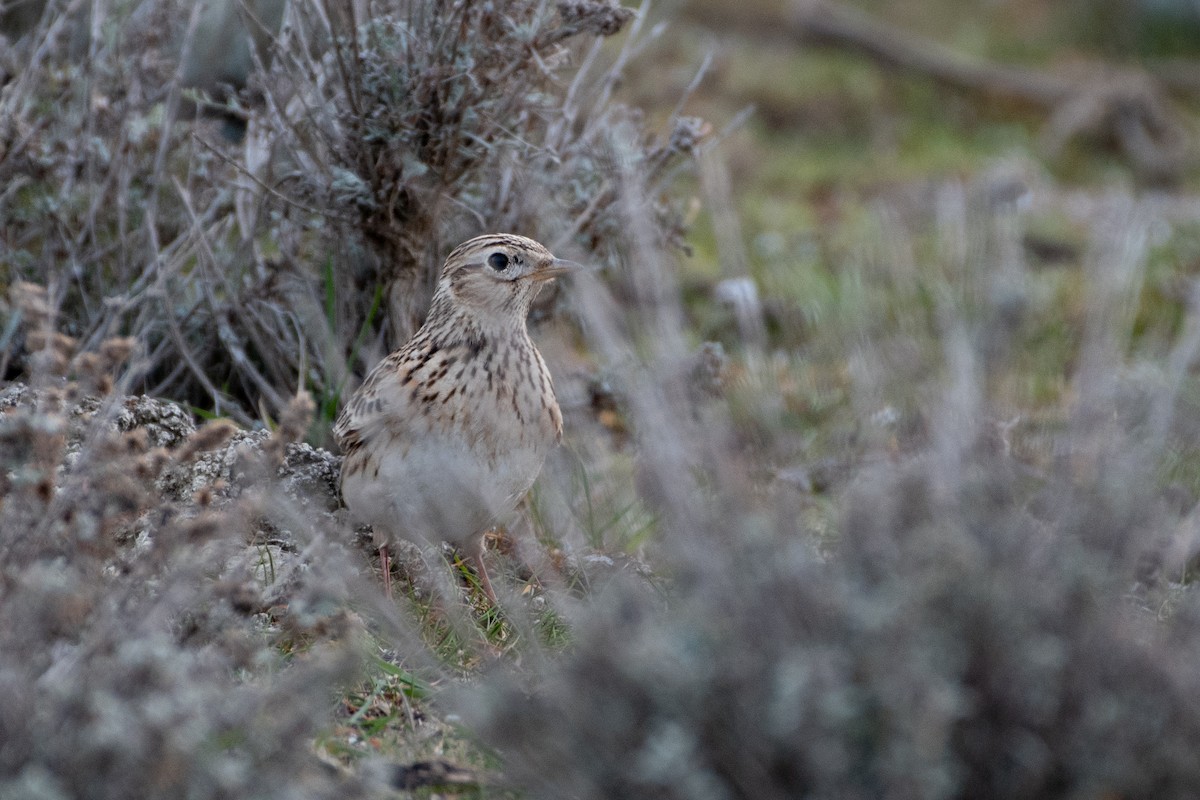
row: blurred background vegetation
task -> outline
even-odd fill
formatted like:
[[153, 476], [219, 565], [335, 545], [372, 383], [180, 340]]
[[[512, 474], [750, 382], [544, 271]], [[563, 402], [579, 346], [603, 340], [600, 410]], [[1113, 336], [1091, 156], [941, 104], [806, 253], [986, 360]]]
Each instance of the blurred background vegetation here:
[[[177, 0], [7, 1], [0, 12], [0, 350], [0, 797], [361, 796], [713, 797], [1191, 797], [1200, 778], [1200, 618], [1193, 581], [1200, 551], [1200, 283], [1197, 129], [1200, 11], [1184, 0], [767, 1], [434, 3], [391, 0], [184, 3]], [[599, 270], [546, 296], [531, 320], [565, 409], [567, 434], [514, 530], [493, 543], [509, 590], [492, 609], [467, 585], [439, 583], [445, 560], [411, 553], [400, 604], [382, 602], [357, 533], [337, 510], [336, 457], [324, 450], [338, 405], [370, 366], [419, 324], [440, 262], [457, 242], [490, 229], [519, 231]]]

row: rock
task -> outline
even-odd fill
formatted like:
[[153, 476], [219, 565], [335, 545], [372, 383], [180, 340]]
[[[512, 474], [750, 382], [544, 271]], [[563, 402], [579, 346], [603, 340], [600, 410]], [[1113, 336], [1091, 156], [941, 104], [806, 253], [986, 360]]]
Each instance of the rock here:
[[287, 446], [285, 462], [278, 471], [285, 492], [305, 505], [312, 504], [325, 511], [331, 512], [336, 511], [340, 504], [339, 480], [342, 458], [325, 450], [315, 448], [306, 443], [294, 443]]
[[250, 481], [251, 476], [246, 473], [248, 465], [243, 456], [260, 449], [269, 436], [269, 431], [238, 431], [224, 445], [213, 450], [200, 453], [189, 462], [169, 468], [159, 479], [159, 489], [172, 498], [181, 501], [188, 501], [202, 491], [214, 491], [218, 500], [236, 497]]
[[177, 447], [197, 430], [191, 418], [191, 414], [178, 404], [149, 397], [143, 395], [130, 397], [125, 399], [116, 418], [116, 428], [124, 433], [139, 427], [147, 433], [149, 446], [172, 448]]
[[222, 579], [226, 585], [243, 587], [247, 589], [244, 602], [248, 608], [255, 610], [286, 604], [289, 597], [300, 583], [308, 565], [301, 556], [276, 543], [247, 546], [228, 560]]

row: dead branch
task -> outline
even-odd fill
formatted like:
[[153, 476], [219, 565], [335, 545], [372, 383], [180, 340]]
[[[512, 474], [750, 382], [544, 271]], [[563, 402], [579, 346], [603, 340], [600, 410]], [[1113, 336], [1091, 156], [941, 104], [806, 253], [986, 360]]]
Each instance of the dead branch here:
[[832, 0], [793, 0], [789, 32], [806, 40], [854, 50], [884, 65], [924, 75], [952, 87], [1023, 101], [1050, 112], [1041, 142], [1051, 156], [1058, 154], [1073, 138], [1090, 135], [1114, 141], [1140, 178], [1157, 183], [1176, 181], [1188, 158], [1188, 131], [1176, 109], [1171, 105], [1158, 81], [1144, 70], [1101, 63], [1086, 74], [1069, 76], [971, 59], [933, 41], [884, 24], [861, 11]]

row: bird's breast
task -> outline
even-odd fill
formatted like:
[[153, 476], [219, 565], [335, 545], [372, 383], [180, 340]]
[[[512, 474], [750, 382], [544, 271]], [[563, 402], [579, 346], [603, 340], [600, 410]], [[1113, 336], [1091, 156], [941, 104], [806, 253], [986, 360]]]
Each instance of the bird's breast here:
[[375, 448], [370, 460], [370, 468], [344, 479], [342, 487], [347, 506], [357, 518], [391, 534], [413, 539], [430, 538], [462, 543], [494, 524], [503, 523], [535, 481], [546, 453], [543, 448], [516, 447], [496, 458], [455, 437], [426, 437], [413, 441], [395, 441], [387, 446]]
[[435, 410], [441, 435], [466, 442], [494, 459], [519, 450], [529, 450], [543, 454], [556, 443], [561, 433], [561, 417], [548, 369], [527, 335], [506, 341], [491, 339], [486, 347], [471, 346], [470, 342], [449, 350], [441, 359], [431, 360], [424, 370], [429, 376], [414, 375], [409, 384], [413, 403]]
[[425, 351], [400, 370], [391, 391], [402, 392], [407, 413], [390, 415], [344, 467], [342, 486], [347, 507], [361, 520], [397, 535], [462, 541], [509, 515], [537, 477], [546, 456], [561, 434], [561, 418], [546, 365], [527, 337], [507, 341], [491, 338], [484, 347], [453, 343]]

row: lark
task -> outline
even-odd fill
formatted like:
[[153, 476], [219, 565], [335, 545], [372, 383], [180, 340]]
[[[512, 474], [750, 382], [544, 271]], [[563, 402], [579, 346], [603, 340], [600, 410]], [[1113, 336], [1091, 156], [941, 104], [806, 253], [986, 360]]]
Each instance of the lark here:
[[511, 514], [537, 478], [546, 456], [562, 438], [562, 417], [548, 369], [528, 333], [526, 321], [532, 302], [546, 282], [579, 266], [554, 257], [546, 247], [524, 236], [494, 233], [472, 239], [453, 250], [444, 264], [425, 323], [402, 348], [380, 361], [349, 400], [335, 423], [334, 434], [345, 454], [340, 483], [345, 504], [355, 520], [371, 525], [380, 555], [387, 596], [391, 596], [389, 545], [397, 540], [454, 544], [474, 568], [487, 598], [497, 601], [483, 561], [484, 533]]

